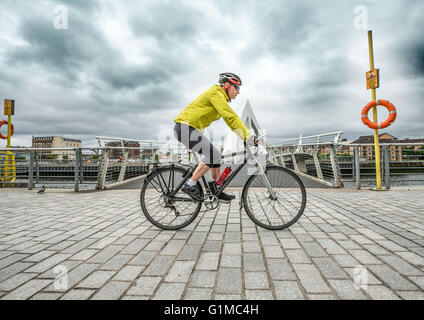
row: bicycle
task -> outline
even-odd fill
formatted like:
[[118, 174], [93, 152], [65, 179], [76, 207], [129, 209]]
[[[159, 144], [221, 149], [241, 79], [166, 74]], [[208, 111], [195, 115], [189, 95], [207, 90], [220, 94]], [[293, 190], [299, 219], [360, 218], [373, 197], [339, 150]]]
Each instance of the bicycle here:
[[[192, 199], [180, 190], [183, 185], [191, 176], [197, 166], [180, 165], [172, 164], [160, 167], [156, 163], [147, 175], [141, 188], [140, 201], [143, 213], [152, 224], [162, 229], [169, 230], [177, 230], [185, 227], [195, 220], [203, 204], [209, 210], [215, 210], [221, 201], [218, 197], [226, 188], [248, 162], [252, 160], [257, 169], [257, 174], [249, 176], [243, 188], [240, 203], [240, 210], [244, 207], [247, 214], [254, 223], [264, 228], [272, 230], [279, 230], [287, 228], [296, 222], [302, 215], [306, 205], [306, 191], [303, 183], [297, 175], [287, 168], [275, 165], [262, 165], [258, 160], [255, 153], [247, 145], [244, 154], [244, 161], [235, 168], [217, 190], [213, 190], [214, 182], [207, 183], [205, 176], [197, 182], [196, 186], [204, 201], [199, 202]], [[204, 187], [200, 185], [201, 180]]]

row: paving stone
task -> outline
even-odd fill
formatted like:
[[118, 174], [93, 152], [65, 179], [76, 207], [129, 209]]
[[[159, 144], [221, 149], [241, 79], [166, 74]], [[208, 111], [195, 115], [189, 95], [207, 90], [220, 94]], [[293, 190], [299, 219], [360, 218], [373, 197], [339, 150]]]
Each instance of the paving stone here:
[[242, 299], [241, 295], [222, 294], [216, 294], [214, 300], [240, 300]]
[[296, 281], [274, 281], [273, 283], [275, 291], [276, 296], [278, 300], [304, 300], [304, 297], [300, 288]]
[[229, 255], [241, 255], [241, 247], [240, 243], [224, 243], [222, 254]]
[[92, 273], [85, 279], [77, 285], [77, 287], [82, 288], [99, 288], [103, 286], [114, 274], [116, 272], [112, 271], [95, 271]]
[[134, 266], [128, 265], [124, 267], [119, 272], [119, 273], [113, 277], [113, 280], [122, 281], [132, 281], [138, 277], [144, 268], [143, 266]]
[[303, 243], [303, 246], [305, 250], [309, 256], [314, 257], [325, 257], [329, 255], [321, 248], [321, 246], [317, 243]]
[[100, 267], [100, 269], [105, 270], [118, 270], [124, 265], [131, 259], [134, 257], [131, 255], [117, 254], [119, 255], [117, 255], [113, 257]]
[[16, 262], [0, 270], [0, 282], [3, 281], [8, 278], [23, 271], [25, 271], [35, 264], [34, 263], [18, 262]]
[[257, 253], [262, 251], [260, 247], [259, 242], [255, 241], [246, 241], [248, 242], [243, 242], [243, 251], [244, 253], [251, 252], [257, 252]]
[[154, 297], [153, 296], [153, 300], [178, 300], [181, 298], [183, 291], [185, 287], [185, 284], [181, 283], [162, 283], [159, 287], [159, 288]]
[[384, 286], [378, 285], [369, 285], [365, 290], [370, 297], [374, 300], [400, 300], [400, 298], [391, 290]]
[[309, 301], [310, 300], [335, 300], [337, 299], [334, 295], [324, 294], [308, 294]]
[[330, 289], [322, 278], [315, 266], [311, 264], [292, 264], [300, 280], [302, 285], [308, 293], [320, 293], [331, 292]]
[[246, 290], [245, 292], [246, 300], [272, 300], [274, 299], [271, 290]]
[[363, 250], [349, 250], [349, 253], [359, 261], [360, 263], [365, 264], [381, 264], [382, 262], [367, 251]]
[[163, 255], [176, 255], [179, 253], [186, 241], [184, 240], [172, 240], [161, 250], [160, 254]]
[[397, 293], [405, 300], [424, 300], [424, 292], [420, 291], [398, 291]]
[[220, 254], [216, 252], [202, 252], [200, 256], [199, 261], [196, 267], [196, 270], [217, 270], [219, 261]]
[[223, 245], [223, 243], [222, 241], [208, 240], [204, 243], [202, 250], [202, 251], [219, 252], [220, 252]]
[[218, 278], [217, 282], [216, 293], [235, 294], [241, 294], [242, 290], [242, 284], [241, 269], [235, 268], [220, 268], [218, 274]]
[[61, 300], [87, 300], [95, 291], [96, 290], [82, 289], [74, 289], [65, 294], [59, 299]]
[[136, 282], [136, 284], [129, 289], [127, 293], [127, 295], [148, 296], [152, 295], [162, 278], [160, 277], [153, 277], [141, 276]]
[[193, 271], [190, 283], [190, 287], [194, 287], [211, 288], [214, 286], [216, 278], [217, 272], [213, 271]]
[[187, 282], [192, 272], [195, 262], [196, 261], [176, 261], [172, 267], [171, 268], [168, 274], [165, 279], [166, 282]]
[[201, 245], [185, 245], [180, 253], [177, 258], [177, 260], [190, 261], [196, 261], [199, 255], [201, 247]]
[[330, 254], [346, 254], [347, 252], [334, 241], [335, 240], [329, 239], [319, 239], [317, 240], [324, 249]]
[[130, 284], [130, 282], [114, 281], [110, 281], [107, 283], [89, 299], [94, 300], [115, 300], [119, 299], [122, 294], [126, 291]]
[[[410, 280], [420, 287], [420, 288], [424, 290], [424, 276], [419, 276], [421, 277], [408, 277], [409, 279]], [[1, 287], [0, 289], [1, 291]]]
[[160, 276], [165, 275], [168, 270], [173, 262], [174, 258], [173, 256], [157, 256], [147, 268], [143, 271], [143, 275], [147, 276]]
[[244, 274], [245, 284], [245, 288], [248, 289], [266, 289], [270, 288], [268, 278], [265, 272], [245, 272]]
[[211, 300], [211, 298], [213, 290], [211, 289], [192, 288], [188, 288], [185, 295], [184, 300]]
[[311, 261], [306, 255], [304, 251], [300, 249], [301, 250], [286, 250], [286, 253], [288, 258], [292, 264], [297, 263], [311, 263]]
[[369, 265], [368, 268], [380, 279], [393, 290], [417, 290], [418, 288], [408, 280], [400, 275], [400, 274], [394, 271], [386, 265]]
[[268, 258], [267, 263], [272, 280], [295, 280], [294, 274], [293, 273], [286, 259], [269, 259]]
[[424, 273], [418, 269], [408, 263], [403, 259], [399, 257], [394, 255], [389, 255], [391, 256], [380, 256], [380, 259], [387, 263], [390, 266], [401, 274], [404, 275], [424, 275]]
[[329, 280], [330, 285], [333, 287], [340, 298], [345, 300], [362, 299], [366, 299], [366, 298], [360, 290], [355, 288], [353, 281], [349, 280]]
[[265, 271], [265, 267], [263, 259], [262, 254], [258, 253], [246, 253], [243, 255], [244, 269], [246, 271]]
[[223, 267], [237, 268], [241, 268], [241, 256], [226, 255], [222, 255], [221, 258], [220, 266]]
[[4, 281], [0, 282], [0, 291], [11, 291], [26, 282], [33, 278], [34, 278], [39, 274], [35, 273], [18, 273]]
[[5, 295], [0, 299], [4, 300], [24, 300], [29, 298], [47, 286], [53, 281], [51, 280], [34, 279], [27, 282], [18, 288], [12, 291]]
[[325, 278], [332, 279], [343, 279], [348, 278], [348, 275], [330, 258], [314, 258], [312, 259], [315, 264], [320, 270], [324, 276]]
[[280, 246], [272, 245], [267, 245], [263, 247], [264, 249], [264, 253], [266, 258], [284, 258], [285, 256]]
[[60, 299], [58, 298], [63, 294], [61, 293], [50, 293], [52, 292], [44, 293], [46, 292], [42, 292], [34, 295], [30, 300], [45, 300], [49, 301], [54, 300]]
[[151, 251], [141, 251], [141, 252], [128, 262], [128, 264], [134, 265], [138, 265], [145, 266], [149, 264], [153, 259], [156, 255], [156, 253]]
[[284, 249], [299, 249], [301, 248], [299, 242], [295, 239], [280, 239], [281, 244]]

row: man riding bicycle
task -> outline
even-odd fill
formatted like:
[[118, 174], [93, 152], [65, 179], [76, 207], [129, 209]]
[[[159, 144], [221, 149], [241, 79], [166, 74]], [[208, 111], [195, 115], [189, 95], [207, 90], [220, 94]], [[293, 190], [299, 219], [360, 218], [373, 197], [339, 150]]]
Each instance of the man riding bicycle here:
[[[194, 200], [199, 201], [203, 200], [196, 186], [197, 181], [206, 173], [211, 169], [211, 177], [215, 181], [220, 177], [221, 158], [221, 153], [210, 142], [203, 133], [205, 128], [215, 121], [222, 117], [231, 130], [235, 132], [243, 141], [252, 140], [257, 144], [256, 138], [250, 132], [238, 116], [231, 108], [228, 102], [236, 98], [240, 91], [240, 87], [242, 84], [241, 78], [232, 73], [221, 73], [219, 76], [219, 85], [214, 85], [203, 93], [186, 107], [175, 119], [174, 134], [178, 141], [185, 145], [188, 149], [202, 154], [203, 158], [197, 167], [192, 176], [182, 188], [181, 190], [188, 195]], [[221, 192], [219, 199], [228, 201], [234, 199], [235, 195], [231, 195]]]

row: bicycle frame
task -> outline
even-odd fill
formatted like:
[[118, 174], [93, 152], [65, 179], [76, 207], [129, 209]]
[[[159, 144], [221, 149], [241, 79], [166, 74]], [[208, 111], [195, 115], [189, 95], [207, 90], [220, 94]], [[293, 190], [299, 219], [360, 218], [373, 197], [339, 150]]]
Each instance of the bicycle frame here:
[[[219, 196], [227, 187], [235, 177], [248, 162], [251, 159], [255, 161], [255, 165], [258, 169], [259, 173], [269, 192], [272, 198], [276, 198], [276, 195], [268, 179], [265, 174], [265, 169], [263, 165], [258, 161], [254, 154], [251, 150], [250, 147], [246, 146], [244, 155], [245, 155], [244, 159], [242, 164], [238, 165], [235, 169], [224, 182], [222, 186], [219, 189], [215, 196]], [[187, 170], [186, 176], [169, 195], [169, 197], [175, 197], [175, 196], [184, 184], [191, 176], [193, 172], [194, 172], [198, 165], [198, 164], [193, 168]], [[202, 181], [206, 190], [210, 193], [212, 193], [208, 184], [205, 177], [202, 175]]]

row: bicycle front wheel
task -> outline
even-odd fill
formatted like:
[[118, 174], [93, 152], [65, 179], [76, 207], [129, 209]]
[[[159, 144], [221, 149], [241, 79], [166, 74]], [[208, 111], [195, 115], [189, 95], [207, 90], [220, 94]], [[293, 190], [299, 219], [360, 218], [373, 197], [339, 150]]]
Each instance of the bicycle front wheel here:
[[270, 193], [267, 184], [261, 175], [252, 175], [246, 183], [242, 195], [242, 199], [245, 210], [252, 221], [263, 228], [274, 230], [284, 229], [295, 223], [302, 215], [306, 205], [306, 191], [304, 185], [298, 176], [294, 173], [286, 168], [275, 166], [268, 166], [265, 171], [265, 175], [276, 196], [275, 199]]
[[[194, 201], [187, 195], [180, 191], [172, 199], [168, 196], [183, 179], [186, 172], [183, 168], [174, 166], [169, 166], [160, 168], [155, 171], [147, 177], [142, 187], [140, 197], [141, 207], [144, 214], [149, 221], [156, 226], [162, 229], [169, 230], [181, 229], [191, 223], [197, 216], [203, 203]], [[200, 184], [198, 183], [199, 192], [202, 194]]]

